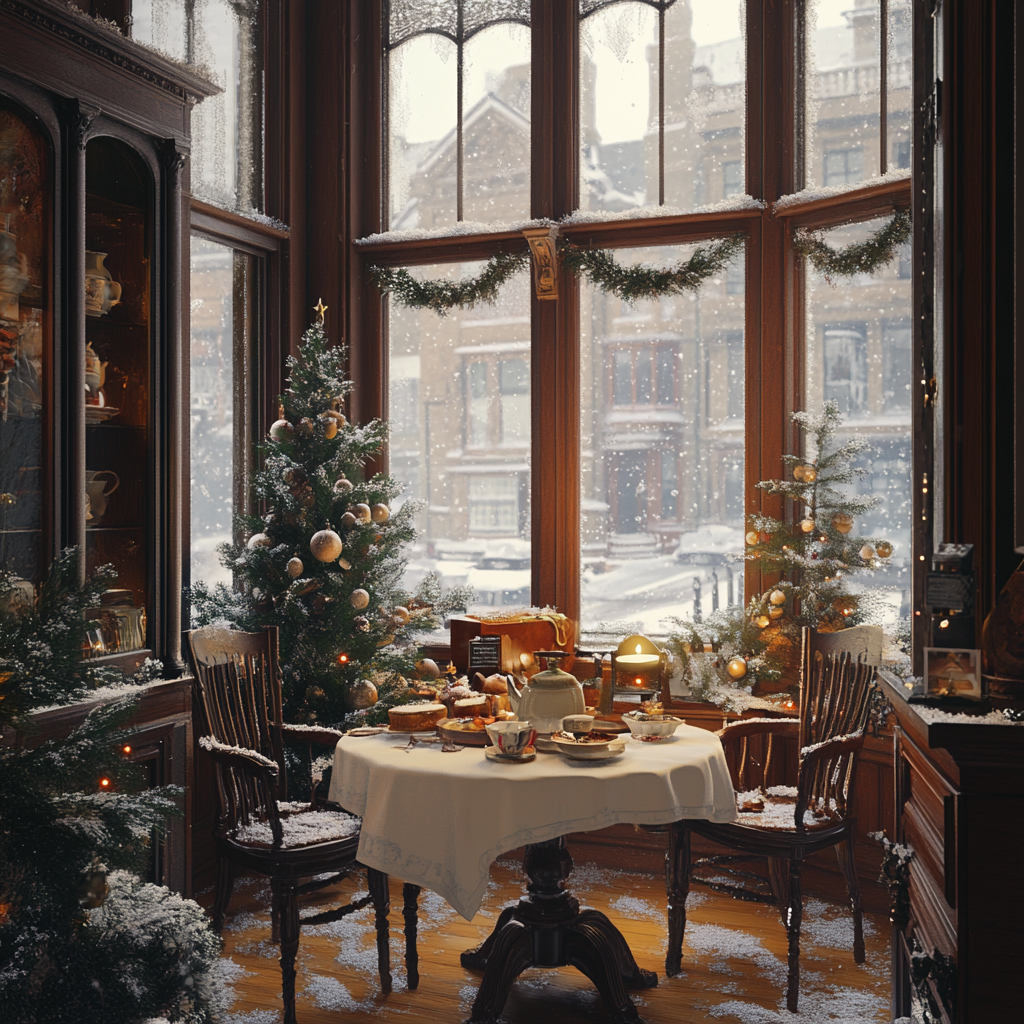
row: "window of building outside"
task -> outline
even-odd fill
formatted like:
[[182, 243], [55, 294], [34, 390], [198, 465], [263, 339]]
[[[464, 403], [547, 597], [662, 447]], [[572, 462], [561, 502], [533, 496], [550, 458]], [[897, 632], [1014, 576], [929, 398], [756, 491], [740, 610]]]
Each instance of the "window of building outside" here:
[[[786, 420], [784, 372], [766, 375], [766, 365], [788, 366], [786, 351], [800, 347], [800, 375], [789, 384], [795, 407], [818, 410], [827, 398], [840, 402], [846, 432], [860, 432], [872, 442], [857, 486], [880, 499], [861, 532], [887, 536], [896, 548], [890, 565], [870, 583], [889, 622], [907, 611], [910, 555], [911, 344], [909, 250], [877, 273], [829, 283], [796, 259], [797, 281], [777, 272], [778, 255], [760, 250], [775, 211], [758, 205], [761, 177], [748, 184], [747, 169], [778, 159], [779, 147], [749, 151], [763, 137], [758, 95], [797, 125], [793, 164], [779, 175], [796, 195], [784, 205], [785, 245], [802, 224], [825, 231], [833, 246], [866, 238], [885, 218], [857, 212], [856, 201], [880, 174], [909, 169], [911, 154], [910, 0], [808, 0], [785, 26], [782, 12], [731, 0], [576, 0], [579, 76], [576, 132], [542, 137], [531, 87], [539, 80], [537, 62], [563, 59], [541, 32], [543, 17], [525, 0], [480, 0], [448, 5], [391, 0], [384, 29], [390, 229], [451, 228], [474, 240], [475, 252], [500, 251], [496, 233], [555, 201], [533, 182], [542, 154], [551, 149], [579, 173], [578, 217], [560, 230], [578, 243], [613, 249], [619, 263], [671, 264], [687, 258], [699, 243], [740, 233], [747, 243], [729, 267], [691, 292], [627, 304], [584, 280], [561, 280], [578, 312], [572, 337], [554, 336], [524, 274], [503, 287], [497, 302], [446, 316], [388, 305], [390, 469], [424, 505], [408, 583], [432, 570], [447, 583], [474, 583], [481, 608], [526, 602], [527, 585], [569, 595], [564, 609], [579, 615], [584, 635], [632, 627], [663, 634], [671, 620], [744, 600], [744, 514], [760, 506], [756, 480], [778, 475], [795, 433], [764, 447], [757, 422]], [[545, 485], [532, 483], [538, 460], [553, 468], [547, 480], [579, 481], [578, 579], [563, 579], [536, 559]], [[579, 451], [536, 428], [545, 410], [531, 393], [550, 374], [579, 419]], [[793, 97], [747, 74], [779, 74], [761, 34], [771, 29], [776, 40], [791, 32], [796, 54]], [[467, 276], [483, 264], [452, 263], [439, 236], [437, 262], [411, 270], [423, 278]], [[559, 365], [578, 366], [578, 381], [558, 380]], [[393, 235], [390, 259], [400, 265], [403, 235]], [[786, 331], [763, 323], [768, 309]], [[569, 361], [548, 354], [568, 344]]]
[[193, 228], [190, 257], [190, 378], [191, 552], [186, 582], [230, 582], [230, 573], [220, 565], [217, 548], [233, 539], [233, 517], [248, 504], [249, 469], [255, 435], [253, 416], [257, 395], [265, 258], [249, 237], [241, 238], [231, 219], [218, 217], [218, 210], [249, 215], [263, 210], [263, 19], [259, 0], [207, 0], [200, 4], [181, 4], [167, 0], [132, 0], [132, 37], [211, 74], [225, 90], [196, 106], [192, 113], [191, 190], [205, 212], [201, 228]]

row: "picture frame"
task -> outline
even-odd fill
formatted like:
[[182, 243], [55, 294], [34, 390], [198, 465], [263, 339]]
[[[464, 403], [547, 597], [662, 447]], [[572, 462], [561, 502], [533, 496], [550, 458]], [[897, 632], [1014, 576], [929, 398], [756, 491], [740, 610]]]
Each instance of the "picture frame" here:
[[934, 648], [924, 648], [924, 667], [925, 689], [928, 697], [937, 698], [953, 697], [980, 700], [982, 696], [980, 651], [976, 649]]

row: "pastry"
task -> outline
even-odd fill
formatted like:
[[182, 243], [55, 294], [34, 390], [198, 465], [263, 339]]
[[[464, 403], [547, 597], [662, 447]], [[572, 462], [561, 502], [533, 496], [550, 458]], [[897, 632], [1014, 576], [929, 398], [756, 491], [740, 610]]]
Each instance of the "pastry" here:
[[489, 704], [487, 696], [482, 693], [454, 700], [454, 718], [485, 716], [489, 715]]

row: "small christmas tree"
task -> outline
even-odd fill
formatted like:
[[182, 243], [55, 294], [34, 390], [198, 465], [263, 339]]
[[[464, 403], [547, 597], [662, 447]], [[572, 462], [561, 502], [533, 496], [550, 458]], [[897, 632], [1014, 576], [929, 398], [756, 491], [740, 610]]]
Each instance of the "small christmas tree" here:
[[[419, 506], [415, 501], [392, 507], [403, 486], [381, 473], [365, 481], [362, 467], [381, 451], [388, 435], [386, 425], [377, 420], [360, 427], [349, 422], [341, 407], [354, 386], [344, 373], [345, 350], [328, 347], [322, 321], [306, 330], [298, 358], [289, 358], [289, 387], [280, 400], [280, 415], [260, 449], [265, 463], [255, 479], [255, 493], [266, 509], [262, 515], [240, 517], [238, 524], [247, 542], [222, 547], [222, 563], [232, 570], [241, 589], [235, 592], [222, 585], [212, 591], [200, 583], [192, 591], [195, 624], [226, 620], [250, 632], [272, 624], [279, 629], [286, 720], [301, 723], [343, 723], [347, 715], [381, 703], [376, 712], [405, 698], [404, 674], [413, 672], [412, 634], [435, 624], [432, 614], [444, 600], [435, 577], [427, 580], [414, 597], [401, 589], [407, 547], [417, 534], [412, 519]], [[464, 603], [465, 594], [450, 594], [455, 604]]]
[[[755, 679], [770, 685], [795, 666], [801, 632], [805, 625], [827, 633], [863, 622], [872, 612], [870, 595], [854, 592], [849, 584], [855, 575], [876, 570], [892, 556], [894, 546], [885, 539], [860, 536], [854, 532], [856, 519], [877, 506], [877, 499], [852, 496], [840, 489], [866, 474], [855, 462], [871, 445], [859, 436], [838, 444], [836, 434], [842, 422], [837, 403], [827, 401], [820, 416], [798, 411], [792, 418], [804, 434], [806, 455], [783, 455], [783, 460], [793, 479], [767, 480], [756, 485], [762, 490], [792, 500], [790, 522], [759, 514], [748, 517], [745, 559], [758, 563], [763, 575], [776, 580], [739, 612], [716, 613], [705, 623], [678, 622], [672, 643], [691, 676], [691, 690], [707, 698], [718, 684], [747, 686]], [[698, 680], [692, 654], [704, 651], [706, 644], [714, 647], [715, 660], [701, 661]]]
[[34, 605], [25, 604], [10, 574], [0, 573], [0, 727], [13, 730], [13, 739], [0, 747], [0, 964], [0, 1020], [71, 1024], [108, 1020], [137, 1024], [157, 1016], [191, 1024], [209, 1021], [231, 997], [224, 987], [230, 965], [218, 958], [220, 942], [199, 906], [159, 886], [142, 882], [136, 874], [147, 860], [152, 835], [177, 808], [172, 788], [141, 791], [139, 770], [127, 759], [132, 739], [123, 729], [135, 706], [130, 696], [95, 709], [72, 735], [31, 746], [32, 712], [50, 704], [67, 704], [85, 697], [90, 687], [124, 679], [119, 672], [81, 660], [89, 621], [84, 613], [116, 577], [107, 566], [80, 583], [80, 553], [73, 548], [57, 557]]

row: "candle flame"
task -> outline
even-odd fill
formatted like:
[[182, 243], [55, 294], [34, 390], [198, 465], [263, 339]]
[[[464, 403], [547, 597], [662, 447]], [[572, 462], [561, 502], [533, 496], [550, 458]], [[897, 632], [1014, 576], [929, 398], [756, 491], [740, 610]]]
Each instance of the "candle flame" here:
[[640, 644], [637, 644], [635, 648], [635, 652], [636, 654], [640, 654], [642, 649]]

